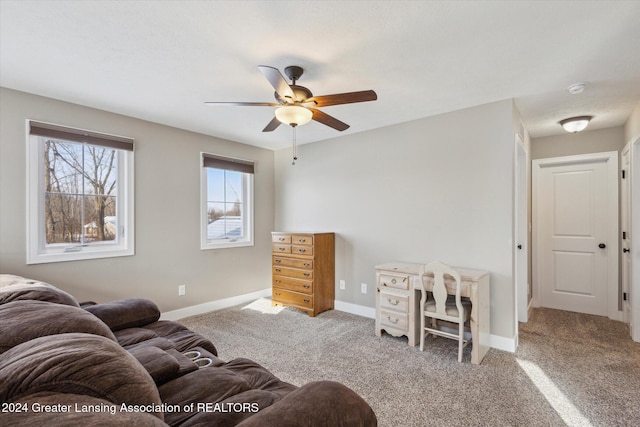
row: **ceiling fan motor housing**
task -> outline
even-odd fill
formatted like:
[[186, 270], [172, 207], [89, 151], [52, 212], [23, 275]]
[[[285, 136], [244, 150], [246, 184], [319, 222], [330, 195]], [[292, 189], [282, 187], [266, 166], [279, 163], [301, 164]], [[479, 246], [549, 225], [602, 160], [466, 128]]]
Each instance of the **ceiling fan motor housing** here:
[[296, 66], [287, 66], [284, 70], [285, 74], [292, 80], [294, 85], [295, 85], [295, 81], [297, 81], [302, 75], [304, 71], [302, 67]]

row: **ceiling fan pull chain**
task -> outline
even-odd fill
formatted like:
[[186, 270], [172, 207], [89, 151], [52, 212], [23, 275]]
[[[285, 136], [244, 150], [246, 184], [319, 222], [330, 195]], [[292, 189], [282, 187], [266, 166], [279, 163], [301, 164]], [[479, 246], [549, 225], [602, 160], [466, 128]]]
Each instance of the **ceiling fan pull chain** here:
[[292, 126], [293, 132], [293, 158], [292, 165], [295, 165], [295, 161], [297, 160], [297, 150], [296, 131], [296, 127], [298, 126]]

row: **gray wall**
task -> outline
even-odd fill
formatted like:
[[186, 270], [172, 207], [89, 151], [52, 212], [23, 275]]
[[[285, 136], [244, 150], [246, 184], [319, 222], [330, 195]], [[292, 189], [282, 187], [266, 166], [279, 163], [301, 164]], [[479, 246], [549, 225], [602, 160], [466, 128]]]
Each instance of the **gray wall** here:
[[566, 133], [559, 135], [532, 139], [531, 144], [531, 159], [537, 159], [602, 152], [615, 151], [620, 151], [624, 146], [625, 142], [624, 131], [624, 126], [580, 132], [574, 134]]
[[640, 137], [640, 101], [636, 106], [631, 115], [625, 124], [625, 142], [634, 141]]
[[[274, 222], [274, 195], [273, 152], [102, 111], [2, 88], [0, 98], [0, 272], [21, 275], [50, 282], [70, 292], [80, 299], [107, 301], [130, 296], [148, 297], [156, 301], [163, 312], [264, 289], [270, 287], [270, 235]], [[25, 265], [26, 230], [25, 119], [33, 119], [135, 138], [136, 255], [128, 257], [34, 265]], [[255, 247], [200, 251], [200, 204], [199, 154], [202, 151], [254, 160], [256, 164], [255, 187]], [[177, 297], [177, 286], [181, 284], [187, 285], [187, 295]]]
[[[303, 146], [299, 148], [299, 161], [292, 167], [290, 148], [275, 153], [276, 229], [284, 231], [333, 231], [337, 233], [336, 254], [336, 280], [346, 279], [347, 290], [336, 289], [336, 300], [371, 307], [375, 305], [375, 265], [391, 261], [426, 262], [437, 260], [456, 266], [482, 269], [491, 272], [491, 334], [512, 338], [514, 334], [514, 301], [512, 252], [513, 224], [512, 216], [513, 206], [514, 110], [512, 102], [508, 100]], [[368, 294], [359, 293], [361, 282], [370, 285]]]

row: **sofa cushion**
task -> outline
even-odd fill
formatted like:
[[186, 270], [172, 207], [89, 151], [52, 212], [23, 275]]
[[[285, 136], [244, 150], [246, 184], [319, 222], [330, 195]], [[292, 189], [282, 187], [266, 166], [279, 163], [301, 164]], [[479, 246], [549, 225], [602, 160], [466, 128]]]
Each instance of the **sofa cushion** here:
[[159, 336], [170, 340], [178, 351], [183, 352], [187, 351], [195, 347], [201, 347], [216, 356], [219, 355], [216, 348], [211, 341], [192, 331], [181, 324], [173, 321], [167, 321], [161, 320], [145, 326], [145, 329], [152, 330]]
[[[160, 394], [164, 402], [182, 407], [208, 403], [222, 403], [221, 409], [210, 412], [206, 416], [200, 415], [203, 411], [165, 413], [165, 421], [171, 425], [177, 425], [189, 420], [186, 425], [194, 425], [201, 422], [205, 425], [233, 425], [245, 418], [254, 415], [257, 410], [265, 408], [298, 388], [280, 380], [262, 366], [248, 359], [240, 358], [220, 365], [216, 364], [182, 376], [159, 387]], [[240, 410], [225, 410], [226, 404], [234, 403]]]
[[78, 307], [56, 304], [50, 302], [30, 300], [20, 300], [0, 305], [0, 354], [17, 345], [35, 338], [50, 335], [79, 332], [97, 335], [116, 341], [116, 337], [104, 323], [86, 311]]
[[138, 298], [127, 298], [122, 300], [106, 303], [98, 304], [86, 307], [84, 308], [99, 318], [110, 327], [112, 331], [117, 331], [123, 329], [143, 326], [156, 321], [160, 318], [160, 312], [156, 304], [148, 299]]
[[29, 279], [14, 275], [4, 274], [0, 274], [0, 305], [17, 300], [37, 300], [79, 307], [77, 300], [69, 294], [47, 283]]
[[[156, 384], [161, 384], [178, 376], [180, 369], [180, 364], [175, 355], [157, 347], [153, 346], [148, 346], [135, 349], [130, 352], [142, 365], [151, 376]], [[192, 361], [192, 370], [198, 369]]]
[[[343, 426], [356, 427], [377, 426], [377, 418], [370, 406], [357, 394], [346, 386], [334, 381], [318, 381], [305, 384], [270, 406], [265, 408], [253, 416], [245, 418], [237, 427], [292, 426]], [[317, 415], [322, 413], [322, 419]]]
[[[156, 387], [151, 377], [134, 357], [115, 342], [100, 336], [77, 333], [70, 333], [37, 338], [14, 347], [0, 356], [0, 402], [17, 402], [35, 393], [44, 392], [66, 393], [90, 396], [108, 401], [119, 405], [123, 403], [134, 405], [161, 405], [161, 400]], [[163, 412], [151, 412], [155, 416], [163, 420]]]

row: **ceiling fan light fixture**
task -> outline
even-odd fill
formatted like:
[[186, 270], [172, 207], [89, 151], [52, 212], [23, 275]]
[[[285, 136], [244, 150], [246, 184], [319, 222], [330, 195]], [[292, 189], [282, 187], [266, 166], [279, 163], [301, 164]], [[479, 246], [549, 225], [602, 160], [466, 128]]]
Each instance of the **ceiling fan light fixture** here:
[[585, 129], [588, 125], [590, 121], [593, 117], [591, 116], [579, 116], [565, 119], [560, 121], [559, 124], [563, 127], [565, 131], [572, 133], [576, 133]]
[[294, 105], [289, 105], [280, 107], [275, 110], [275, 116], [281, 123], [286, 124], [292, 126], [298, 126], [303, 125], [309, 122], [312, 118], [313, 113], [306, 108], [300, 106]]

